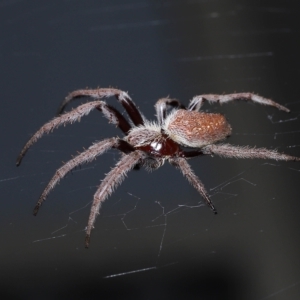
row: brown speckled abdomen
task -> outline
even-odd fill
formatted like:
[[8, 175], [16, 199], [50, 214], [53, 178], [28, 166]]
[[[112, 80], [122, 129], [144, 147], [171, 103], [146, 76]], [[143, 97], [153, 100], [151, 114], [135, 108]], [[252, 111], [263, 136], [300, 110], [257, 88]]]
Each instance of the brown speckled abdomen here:
[[231, 127], [224, 116], [220, 114], [208, 113], [204, 113], [195, 111], [181, 110], [177, 110], [167, 119], [164, 128], [165, 132], [170, 136], [170, 138], [183, 145], [191, 147], [202, 147], [206, 145], [211, 144], [224, 139], [231, 134]]

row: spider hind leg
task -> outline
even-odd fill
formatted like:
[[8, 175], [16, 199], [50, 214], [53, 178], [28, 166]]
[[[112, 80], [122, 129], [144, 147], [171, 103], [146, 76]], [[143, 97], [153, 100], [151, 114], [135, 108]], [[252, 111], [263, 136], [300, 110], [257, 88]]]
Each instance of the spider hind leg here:
[[268, 99], [252, 93], [235, 93], [231, 94], [221, 95], [214, 94], [210, 94], [195, 96], [190, 102], [189, 107], [188, 105], [188, 110], [194, 110], [199, 111], [204, 101], [213, 102], [218, 102], [221, 104], [232, 101], [237, 100], [247, 100], [264, 105], [272, 106], [278, 108], [276, 109], [282, 110], [286, 112], [290, 112], [290, 110], [289, 109], [270, 99]]
[[214, 155], [214, 154], [218, 155], [222, 157], [242, 159], [242, 158], [247, 159], [268, 159], [288, 161], [300, 161], [300, 158], [283, 153], [280, 153], [275, 150], [271, 150], [266, 148], [258, 148], [246, 146], [236, 146], [229, 144], [216, 144], [212, 145], [205, 146], [202, 150], [203, 154]]
[[176, 107], [182, 109], [186, 109], [184, 105], [180, 103], [180, 101], [176, 99], [172, 99], [167, 97], [166, 98], [162, 98], [157, 101], [155, 105], [156, 114], [158, 121], [159, 124], [163, 124], [163, 122], [165, 119], [167, 114], [167, 110], [168, 106], [172, 107]]

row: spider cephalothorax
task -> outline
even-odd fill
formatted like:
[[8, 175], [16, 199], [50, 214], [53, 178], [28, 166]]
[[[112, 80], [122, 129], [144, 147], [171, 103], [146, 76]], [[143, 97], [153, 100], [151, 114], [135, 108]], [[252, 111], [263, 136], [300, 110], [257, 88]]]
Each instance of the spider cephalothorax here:
[[[223, 115], [210, 113], [199, 112], [204, 101], [224, 103], [238, 99], [249, 100], [258, 103], [272, 106], [284, 111], [289, 112], [287, 108], [273, 101], [251, 93], [242, 93], [223, 95], [202, 95], [194, 97], [186, 109], [177, 99], [163, 98], [157, 101], [155, 105], [157, 116], [157, 122], [149, 122], [142, 115], [127, 93], [118, 89], [108, 88], [107, 89], [85, 90], [74, 91], [67, 96], [58, 110], [58, 116], [40, 128], [25, 145], [17, 159], [17, 166], [20, 165], [22, 159], [31, 145], [37, 141], [43, 134], [48, 133], [60, 125], [76, 121], [94, 109], [101, 111], [107, 119], [118, 127], [125, 135], [124, 139], [116, 138], [109, 138], [96, 143], [66, 163], [58, 169], [42, 193], [34, 209], [35, 216], [49, 193], [66, 174], [80, 164], [91, 161], [111, 148], [115, 148], [124, 153], [115, 167], [108, 173], [95, 193], [86, 230], [85, 246], [88, 248], [90, 241], [90, 235], [102, 203], [112, 192], [115, 187], [122, 182], [126, 174], [135, 167], [143, 166], [150, 170], [159, 168], [167, 160], [173, 165], [178, 168], [204, 199], [207, 204], [216, 214], [216, 210], [207, 192], [202, 183], [194, 173], [187, 162], [187, 159], [202, 155], [217, 155], [225, 157], [246, 158], [252, 158], [299, 161], [300, 158], [264, 148], [251, 148], [247, 146], [242, 147], [219, 143], [231, 134], [231, 127]], [[120, 112], [100, 99], [110, 96], [115, 96], [125, 109], [132, 122], [132, 126]], [[62, 114], [65, 107], [70, 101], [82, 97], [89, 97], [95, 100], [81, 105], [69, 112]], [[167, 116], [167, 111], [169, 107], [174, 108]]]

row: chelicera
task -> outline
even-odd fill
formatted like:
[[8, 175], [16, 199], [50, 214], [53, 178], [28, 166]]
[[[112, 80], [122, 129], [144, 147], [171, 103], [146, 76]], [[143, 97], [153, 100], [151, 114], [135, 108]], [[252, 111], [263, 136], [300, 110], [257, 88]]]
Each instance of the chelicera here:
[[[191, 100], [187, 108], [176, 99], [162, 98], [156, 102], [155, 107], [157, 118], [157, 122], [150, 122], [142, 114], [126, 92], [112, 88], [85, 90], [78, 90], [71, 93], [65, 98], [58, 111], [58, 116], [41, 127], [28, 141], [17, 158], [17, 166], [19, 166], [26, 152], [42, 135], [50, 132], [61, 125], [77, 121], [94, 109], [101, 111], [106, 118], [124, 133], [124, 138], [108, 138], [94, 144], [67, 162], [58, 169], [42, 193], [34, 209], [34, 216], [38, 213], [40, 207], [50, 192], [65, 175], [77, 166], [91, 161], [108, 150], [113, 148], [117, 149], [123, 153], [118, 163], [106, 176], [95, 193], [86, 229], [85, 248], [89, 248], [91, 231], [94, 227], [94, 224], [102, 203], [113, 191], [116, 186], [122, 182], [129, 171], [134, 168], [144, 167], [149, 170], [154, 170], [163, 165], [166, 160], [174, 166], [178, 168], [191, 184], [198, 191], [212, 211], [216, 214], [216, 209], [202, 183], [192, 170], [187, 160], [193, 157], [204, 155], [216, 155], [233, 158], [253, 158], [291, 161], [299, 161], [300, 158], [264, 148], [253, 148], [246, 146], [236, 146], [220, 142], [231, 134], [231, 127], [224, 116], [220, 114], [200, 112], [200, 109], [204, 101], [224, 103], [238, 99], [252, 101], [260, 104], [272, 106], [289, 113], [287, 108], [269, 99], [250, 93], [239, 93], [224, 95], [216, 95], [212, 94], [196, 96]], [[127, 112], [130, 122], [115, 108], [100, 99], [115, 96]], [[87, 97], [94, 100], [81, 105], [69, 112], [63, 113], [66, 106], [73, 100], [81, 97]]]

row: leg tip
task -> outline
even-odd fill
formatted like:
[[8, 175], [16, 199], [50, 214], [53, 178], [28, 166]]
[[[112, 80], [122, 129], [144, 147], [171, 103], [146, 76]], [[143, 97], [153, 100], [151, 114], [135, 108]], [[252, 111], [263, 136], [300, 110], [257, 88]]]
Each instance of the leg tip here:
[[33, 214], [35, 216], [36, 216], [39, 210], [40, 206], [41, 205], [37, 205], [34, 207]]
[[211, 203], [210, 207], [214, 214], [216, 215], [217, 213], [217, 211], [214, 205], [212, 204]]
[[18, 156], [17, 160], [16, 161], [16, 165], [17, 167], [20, 166], [22, 160], [22, 156]]
[[90, 236], [88, 233], [85, 238], [85, 248], [88, 249], [89, 248], [90, 240]]

